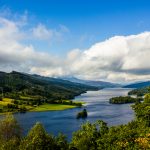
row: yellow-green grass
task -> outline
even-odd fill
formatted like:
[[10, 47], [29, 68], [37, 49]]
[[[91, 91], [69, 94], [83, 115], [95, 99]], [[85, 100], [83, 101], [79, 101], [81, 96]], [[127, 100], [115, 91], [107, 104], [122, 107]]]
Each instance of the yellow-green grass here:
[[7, 98], [3, 98], [2, 102], [1, 100], [0, 103], [1, 106], [6, 106], [7, 104], [11, 104], [13, 101], [13, 99]]
[[[66, 104], [68, 105], [64, 104], [42, 104], [44, 105], [36, 106], [34, 107], [29, 105], [25, 105], [25, 106], [28, 112], [29, 111], [51, 111], [62, 110], [71, 109], [79, 106], [72, 105]], [[7, 104], [13, 104], [13, 102], [14, 100], [10, 98], [3, 98], [2, 102], [1, 100], [0, 103], [0, 108], [3, 108], [3, 106], [7, 106]], [[77, 103], [85, 104], [85, 102], [77, 101], [73, 101], [73, 103], [79, 104]], [[62, 100], [69, 103], [71, 101], [69, 100]], [[23, 97], [26, 98], [28, 97]]]
[[22, 95], [18, 96], [22, 99], [29, 100], [33, 99], [31, 100], [33, 100], [40, 97], [36, 96], [23, 96]]
[[[72, 102], [76, 104], [81, 103], [82, 104], [86, 104], [86, 102], [76, 100], [76, 101], [73, 100]], [[63, 102], [68, 102], [69, 104], [70, 100], [63, 100]], [[58, 99], [58, 101], [59, 101], [59, 100]]]
[[39, 106], [38, 106], [30, 110], [31, 111], [50, 111], [63, 110], [69, 109], [77, 107], [77, 106], [70, 105], [56, 104], [44, 104]]
[[72, 102], [77, 103], [86, 104], [86, 102], [80, 101], [74, 101]]
[[31, 97], [25, 96], [24, 96], [18, 96], [22, 99], [29, 99], [30, 101]]

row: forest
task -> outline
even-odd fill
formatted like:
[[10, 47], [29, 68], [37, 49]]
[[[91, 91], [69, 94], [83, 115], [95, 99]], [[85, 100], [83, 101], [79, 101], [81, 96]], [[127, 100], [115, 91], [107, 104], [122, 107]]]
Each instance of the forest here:
[[139, 102], [143, 100], [143, 98], [139, 97], [141, 98], [135, 98], [128, 96], [120, 96], [118, 97], [114, 97], [109, 100], [109, 103], [114, 104], [121, 104], [132, 103]]
[[38, 122], [32, 127], [26, 136], [21, 135], [23, 130], [15, 118], [11, 115], [7, 115], [4, 119], [0, 121], [0, 140], [1, 150], [28, 150], [32, 149], [37, 150], [97, 150], [95, 149], [102, 150], [133, 150], [146, 149], [150, 149], [150, 94], [147, 94], [144, 99], [144, 103], [138, 102], [131, 106], [135, 113], [135, 119], [127, 124], [125, 125], [121, 125], [109, 127], [105, 121], [99, 120], [94, 123], [87, 122], [82, 125], [79, 130], [73, 133], [71, 141], [68, 141], [66, 136], [62, 134], [57, 135], [59, 136], [54, 136], [46, 132], [42, 124]]
[[149, 89], [150, 87], [148, 86], [146, 86], [146, 87], [134, 89], [128, 92], [128, 95], [132, 95], [143, 96], [148, 93], [149, 93]]
[[78, 95], [87, 91], [88, 90], [97, 90], [97, 88], [96, 87], [88, 86], [83, 84], [75, 83], [68, 81], [55, 78], [45, 77], [37, 75], [34, 75], [22, 73], [14, 71], [13, 71], [10, 73], [0, 72], [0, 87], [3, 88], [3, 93], [5, 97], [8, 97], [16, 99], [19, 98], [24, 99], [26, 99], [21, 97], [31, 97], [31, 99], [47, 99], [52, 100], [67, 99], [71, 99]]
[[[72, 82], [56, 78], [45, 77], [37, 75], [34, 74], [34, 75], [13, 71], [10, 73], [0, 72], [0, 112], [4, 113], [7, 112], [23, 112], [31, 110], [34, 111], [34, 107], [43, 105], [47, 107], [48, 105], [46, 104], [51, 104], [48, 110], [57, 110], [56, 106], [54, 105], [58, 104], [58, 110], [76, 107], [80, 107], [82, 103], [74, 103], [70, 100], [72, 99], [76, 96], [86, 92], [88, 90], [98, 90], [98, 88], [96, 87], [86, 85]], [[36, 111], [38, 110], [37, 108]]]

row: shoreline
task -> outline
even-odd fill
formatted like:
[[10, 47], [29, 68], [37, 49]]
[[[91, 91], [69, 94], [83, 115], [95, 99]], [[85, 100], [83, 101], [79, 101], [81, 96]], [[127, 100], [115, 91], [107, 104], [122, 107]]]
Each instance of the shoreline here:
[[[11, 114], [19, 113], [34, 112], [39, 112], [54, 111], [61, 111], [70, 109], [79, 108], [81, 107], [80, 106], [74, 105], [59, 104], [47, 104], [49, 103], [45, 104], [35, 107], [29, 109], [25, 112], [13, 111], [15, 112], [4, 112], [0, 113], [0, 115], [4, 115]], [[81, 103], [82, 104], [81, 108], [83, 105], [84, 104], [86, 103], [84, 102], [79, 102], [81, 101], [75, 103]]]

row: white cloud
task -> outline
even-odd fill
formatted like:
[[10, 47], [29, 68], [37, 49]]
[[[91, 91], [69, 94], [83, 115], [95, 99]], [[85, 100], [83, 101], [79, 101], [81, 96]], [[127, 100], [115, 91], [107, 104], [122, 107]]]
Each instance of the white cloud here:
[[83, 77], [99, 79], [104, 78], [102, 79], [107, 79], [115, 81], [121, 80], [120, 81], [136, 80], [137, 79], [149, 78], [150, 70], [150, 62], [149, 64], [150, 56], [150, 32], [145, 32], [137, 35], [125, 36], [116, 36], [109, 39], [103, 42], [98, 43], [94, 45], [90, 48], [84, 51], [71, 65], [71, 70], [79, 75]]
[[40, 23], [37, 27], [33, 28], [33, 36], [38, 39], [43, 40], [49, 39], [52, 38], [53, 34], [53, 31], [49, 29], [47, 29], [45, 25], [41, 24]]
[[0, 18], [0, 69], [4, 71], [19, 70], [19, 71], [32, 72], [33, 68], [43, 68], [49, 68], [51, 71], [52, 69], [51, 68], [57, 68], [57, 66], [59, 66], [61, 60], [54, 56], [53, 57], [49, 54], [42, 52], [40, 52], [36, 51], [32, 45], [23, 45], [21, 42], [23, 38], [22, 36], [24, 35], [21, 31], [18, 24], [12, 21], [8, 20], [4, 18]]
[[[101, 80], [118, 81], [122, 82], [127, 81], [150, 79], [150, 62], [149, 64], [150, 56], [150, 32], [145, 32], [140, 34], [127, 36], [116, 36], [106, 40], [102, 42], [97, 43], [93, 45], [88, 49], [84, 50], [76, 49], [70, 51], [66, 56], [66, 58], [62, 59], [61, 56], [54, 56], [48, 53], [41, 52], [37, 51], [32, 44], [22, 44], [24, 39], [26, 38], [25, 33], [26, 32], [21, 29], [21, 25], [26, 25], [23, 23], [11, 20], [0, 16], [0, 70], [7, 71], [16, 70], [25, 72], [36, 73], [49, 76], [74, 75], [81, 78], [88, 79], [92, 79]], [[42, 40], [46, 39], [50, 39], [52, 40], [62, 35], [62, 32], [69, 32], [65, 26], [61, 26], [59, 30], [52, 30], [48, 29], [45, 25], [41, 24], [32, 29], [35, 37]], [[27, 19], [22, 19], [23, 22]]]
[[70, 51], [67, 55], [67, 60], [71, 62], [72, 62], [77, 59], [79, 58], [82, 53], [80, 50], [81, 49], [74, 49]]
[[70, 32], [68, 28], [67, 27], [63, 25], [59, 25], [59, 28], [57, 29], [51, 29], [47, 27], [43, 24], [39, 23], [41, 24], [39, 24], [35, 27], [32, 29], [33, 38], [40, 40], [45, 40], [51, 42], [58, 41], [56, 42], [63, 41], [64, 37], [64, 34], [68, 34]]

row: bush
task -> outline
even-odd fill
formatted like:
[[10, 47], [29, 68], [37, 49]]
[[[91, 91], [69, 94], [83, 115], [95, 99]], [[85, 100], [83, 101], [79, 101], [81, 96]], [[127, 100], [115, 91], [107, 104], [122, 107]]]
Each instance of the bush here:
[[150, 103], [150, 94], [146, 94], [144, 98], [144, 103]]
[[15, 99], [13, 103], [18, 105], [18, 101], [16, 100]]
[[19, 110], [21, 113], [25, 113], [27, 110], [25, 106], [24, 105], [20, 107]]

